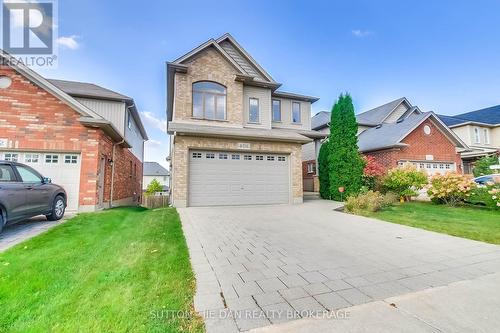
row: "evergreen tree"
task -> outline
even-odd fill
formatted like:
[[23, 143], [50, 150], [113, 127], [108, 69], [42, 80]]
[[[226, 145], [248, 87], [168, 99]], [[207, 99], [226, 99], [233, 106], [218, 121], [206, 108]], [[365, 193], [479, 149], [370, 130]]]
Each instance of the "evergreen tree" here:
[[357, 139], [357, 134], [358, 128], [351, 96], [348, 94], [341, 94], [338, 100], [332, 109], [331, 115], [329, 145], [329, 169], [330, 197], [334, 200], [340, 200], [341, 196], [338, 189], [342, 186], [345, 190], [343, 196], [344, 198], [349, 195], [358, 193], [362, 185], [362, 180], [364, 164], [358, 150]]
[[326, 199], [330, 199], [330, 183], [329, 176], [330, 172], [329, 163], [329, 154], [330, 152], [328, 139], [321, 145], [318, 157], [318, 172], [320, 189], [319, 190], [321, 198]]

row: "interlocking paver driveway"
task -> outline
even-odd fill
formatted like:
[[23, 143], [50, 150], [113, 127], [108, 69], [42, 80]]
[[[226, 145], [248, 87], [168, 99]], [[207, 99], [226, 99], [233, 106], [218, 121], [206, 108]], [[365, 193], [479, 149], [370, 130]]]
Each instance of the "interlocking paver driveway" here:
[[197, 281], [197, 293], [195, 297], [195, 309], [205, 315], [207, 331], [222, 332], [241, 331], [329, 311], [469, 279], [500, 271], [500, 247], [494, 245], [458, 238], [409, 227], [341, 213], [334, 211], [338, 204], [326, 201], [316, 200], [293, 206], [225, 207], [179, 209]]

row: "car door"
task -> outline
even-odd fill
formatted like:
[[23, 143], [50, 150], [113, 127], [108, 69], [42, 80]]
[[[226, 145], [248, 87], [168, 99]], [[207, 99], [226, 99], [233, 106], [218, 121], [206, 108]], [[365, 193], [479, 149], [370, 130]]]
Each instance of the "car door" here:
[[24, 184], [18, 178], [12, 166], [8, 164], [0, 164], [0, 203], [5, 206], [7, 213], [7, 222], [18, 220], [26, 216], [25, 207], [26, 200]]
[[17, 165], [16, 168], [24, 186], [26, 197], [26, 207], [32, 216], [36, 215], [45, 214], [48, 212], [51, 204], [50, 191], [50, 185], [45, 183], [42, 176], [35, 170], [27, 166]]

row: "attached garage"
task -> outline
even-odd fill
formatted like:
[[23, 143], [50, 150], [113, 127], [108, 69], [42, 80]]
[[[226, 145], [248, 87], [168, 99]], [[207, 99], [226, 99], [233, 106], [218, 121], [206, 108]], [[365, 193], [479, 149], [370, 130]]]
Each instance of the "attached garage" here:
[[245, 152], [189, 150], [188, 206], [254, 205], [263, 204], [289, 204], [291, 199], [290, 184], [290, 155], [265, 153]]
[[425, 171], [429, 176], [437, 174], [444, 174], [448, 172], [456, 172], [456, 164], [452, 162], [445, 162], [423, 161], [399, 161], [397, 166], [402, 166], [406, 163], [411, 163], [419, 170]]
[[80, 154], [70, 153], [50, 152], [0, 152], [0, 159], [19, 162], [30, 166], [44, 176], [50, 178], [52, 182], [61, 186], [65, 189], [68, 197], [67, 207], [67, 211], [77, 211], [79, 204], [80, 171], [81, 167], [81, 158]]

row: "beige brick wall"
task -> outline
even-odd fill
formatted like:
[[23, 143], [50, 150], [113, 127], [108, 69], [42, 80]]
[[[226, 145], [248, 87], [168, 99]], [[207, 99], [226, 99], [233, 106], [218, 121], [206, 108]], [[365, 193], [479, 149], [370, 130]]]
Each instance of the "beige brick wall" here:
[[173, 137], [172, 174], [173, 178], [172, 183], [173, 202], [175, 206], [182, 207], [187, 205], [188, 193], [188, 172], [189, 174], [188, 155], [189, 149], [225, 150], [232, 151], [247, 151], [269, 153], [283, 153], [290, 154], [291, 172], [291, 183], [292, 203], [301, 203], [303, 197], [302, 180], [301, 144], [297, 143], [245, 141], [250, 143], [251, 146], [249, 150], [244, 150], [238, 149], [238, 143], [242, 142], [245, 140], [234, 140], [230, 139], [184, 136], [177, 136]]
[[227, 122], [220, 122], [242, 126], [243, 124], [243, 83], [235, 81], [235, 76], [238, 72], [236, 68], [230, 63], [214, 48], [210, 47], [200, 53], [183, 64], [188, 66], [188, 70], [187, 74], [175, 73], [175, 93], [173, 121], [190, 121], [214, 125], [214, 121], [208, 121], [192, 119], [192, 83], [199, 81], [212, 81], [224, 85], [227, 89], [226, 104], [226, 118]]

